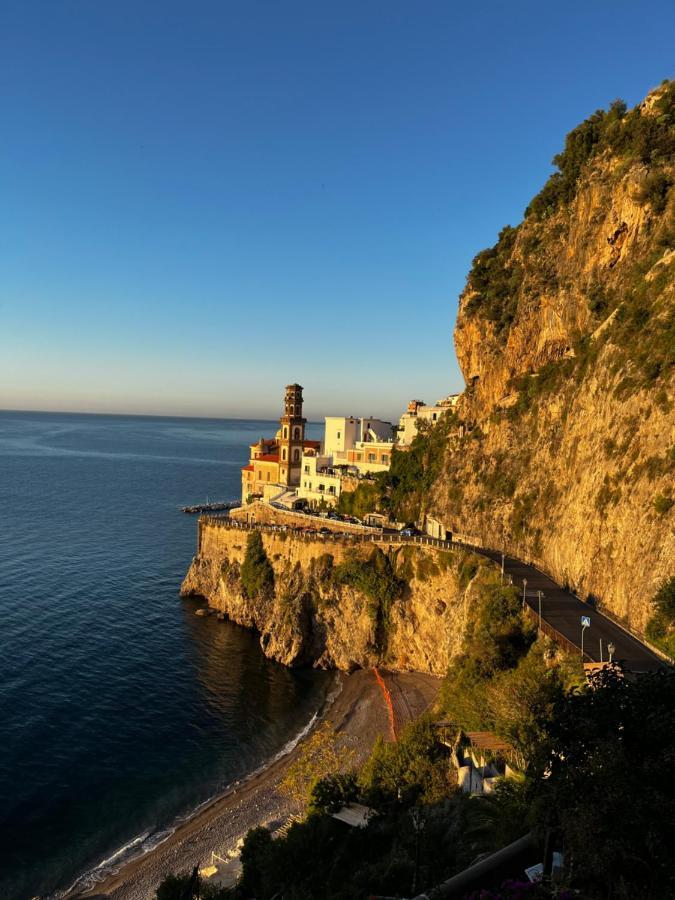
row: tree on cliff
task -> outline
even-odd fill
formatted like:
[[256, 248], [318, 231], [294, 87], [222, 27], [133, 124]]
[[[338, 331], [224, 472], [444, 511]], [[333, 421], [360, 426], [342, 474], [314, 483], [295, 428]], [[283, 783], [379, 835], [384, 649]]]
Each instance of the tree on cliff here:
[[274, 571], [265, 551], [260, 531], [254, 530], [248, 535], [246, 552], [241, 572], [242, 591], [247, 599], [269, 599], [274, 593]]

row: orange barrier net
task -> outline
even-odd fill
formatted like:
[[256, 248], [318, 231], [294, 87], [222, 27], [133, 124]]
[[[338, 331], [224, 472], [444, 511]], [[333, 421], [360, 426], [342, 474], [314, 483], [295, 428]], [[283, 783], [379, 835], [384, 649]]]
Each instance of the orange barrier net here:
[[387, 707], [390, 724], [391, 736], [393, 741], [397, 740], [395, 721], [395, 717], [391, 695], [386, 685], [377, 668], [378, 667], [373, 667], [373, 672], [378, 683], [382, 691]]

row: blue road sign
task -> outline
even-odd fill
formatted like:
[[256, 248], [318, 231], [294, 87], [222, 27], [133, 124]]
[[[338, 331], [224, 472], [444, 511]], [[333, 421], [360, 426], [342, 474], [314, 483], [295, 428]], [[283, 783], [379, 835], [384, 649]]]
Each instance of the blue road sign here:
[[581, 616], [581, 624], [582, 628], [585, 627], [590, 627], [591, 621], [589, 616]]

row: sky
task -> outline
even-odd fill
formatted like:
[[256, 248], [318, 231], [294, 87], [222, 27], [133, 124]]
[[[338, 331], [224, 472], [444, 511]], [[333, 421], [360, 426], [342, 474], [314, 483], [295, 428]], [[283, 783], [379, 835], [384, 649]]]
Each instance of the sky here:
[[387, 0], [276, 2], [3, 0], [0, 12], [0, 186], [0, 408], [251, 417], [278, 417], [285, 383], [302, 383], [308, 417], [339, 414], [397, 417], [412, 397], [432, 402], [464, 387], [451, 342], [457, 302], [474, 254], [493, 243], [502, 226], [519, 222], [529, 200], [543, 184], [567, 132], [596, 109], [621, 96], [632, 106], [674, 70], [675, 4], [671, 1], [461, 3]]

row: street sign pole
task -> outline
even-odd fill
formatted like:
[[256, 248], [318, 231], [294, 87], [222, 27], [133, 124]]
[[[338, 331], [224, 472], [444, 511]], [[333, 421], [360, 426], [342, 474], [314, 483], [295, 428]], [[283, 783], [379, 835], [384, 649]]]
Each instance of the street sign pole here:
[[584, 633], [586, 628], [590, 627], [591, 621], [589, 616], [581, 615], [581, 656], [583, 662], [584, 650]]

